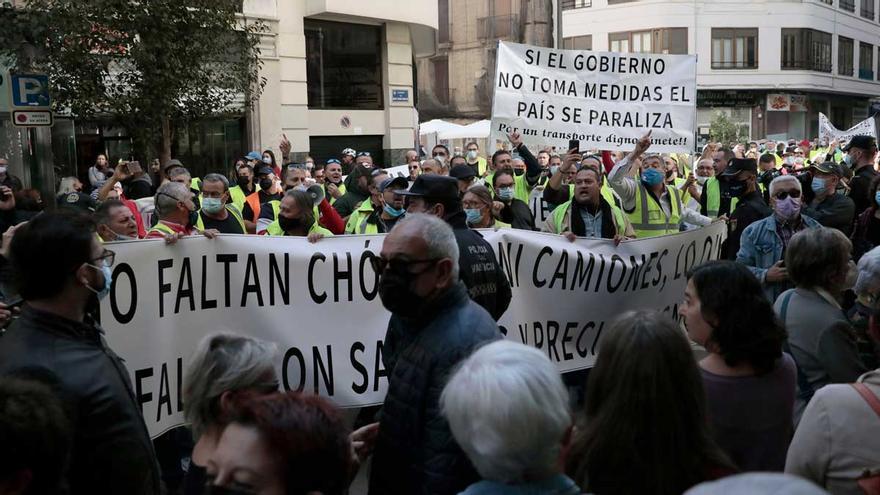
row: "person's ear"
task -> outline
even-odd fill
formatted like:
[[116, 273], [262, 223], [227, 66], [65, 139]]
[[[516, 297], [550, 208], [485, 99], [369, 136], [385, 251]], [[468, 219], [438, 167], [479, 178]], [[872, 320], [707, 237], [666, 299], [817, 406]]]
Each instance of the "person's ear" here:
[[432, 213], [436, 216], [444, 220], [446, 215], [445, 210], [445, 206], [441, 203], [436, 203], [432, 208]]
[[436, 267], [437, 279], [436, 286], [441, 287], [446, 287], [450, 283], [452, 276], [452, 272], [455, 261], [450, 258], [445, 258], [437, 262]]
[[93, 270], [85, 263], [84, 263], [79, 266], [79, 268], [74, 272], [75, 280], [81, 284], [88, 286], [93, 286], [89, 279], [88, 273]]

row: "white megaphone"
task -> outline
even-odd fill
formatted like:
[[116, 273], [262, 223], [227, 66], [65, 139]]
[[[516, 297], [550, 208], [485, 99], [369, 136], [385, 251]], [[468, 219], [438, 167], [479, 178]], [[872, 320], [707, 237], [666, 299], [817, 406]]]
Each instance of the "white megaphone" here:
[[312, 197], [313, 203], [316, 206], [320, 204], [323, 200], [325, 196], [324, 188], [318, 184], [314, 184], [314, 185], [307, 187], [303, 185], [297, 186], [296, 189], [302, 191], [306, 192]]

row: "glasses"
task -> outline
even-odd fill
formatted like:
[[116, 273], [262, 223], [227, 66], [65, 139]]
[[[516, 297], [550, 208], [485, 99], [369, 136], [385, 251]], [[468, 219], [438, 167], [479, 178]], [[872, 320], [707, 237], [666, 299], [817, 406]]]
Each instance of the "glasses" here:
[[796, 199], [801, 197], [801, 191], [797, 190], [790, 191], [780, 191], [775, 194], [774, 197], [779, 200], [786, 200], [789, 196]]
[[104, 266], [110, 267], [114, 265], [115, 261], [115, 252], [110, 250], [104, 249], [101, 255], [93, 259], [90, 259], [89, 262], [92, 263], [102, 261], [106, 265]]
[[421, 167], [418, 165], [411, 165], [409, 168], [410, 171], [418, 170]]
[[[372, 266], [377, 275], [385, 273], [386, 269], [398, 274], [406, 274], [419, 275], [430, 269], [430, 266], [442, 258], [434, 258], [422, 260], [409, 260], [398, 258], [394, 258], [389, 260], [379, 257], [371, 257], [370, 260]], [[418, 272], [412, 272], [409, 267], [419, 264], [430, 264], [426, 268]]]

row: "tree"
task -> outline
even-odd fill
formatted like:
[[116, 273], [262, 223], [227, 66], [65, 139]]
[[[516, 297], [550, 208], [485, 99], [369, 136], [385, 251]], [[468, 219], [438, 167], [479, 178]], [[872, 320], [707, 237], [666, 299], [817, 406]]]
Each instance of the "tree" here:
[[162, 163], [169, 161], [174, 128], [205, 117], [230, 113], [239, 105], [250, 106], [258, 99], [266, 80], [260, 77], [259, 37], [267, 28], [261, 21], [245, 20], [239, 13], [242, 0], [28, 0], [24, 8], [0, 7], [5, 26], [0, 32], [0, 56], [10, 57], [15, 72], [41, 71], [49, 75], [55, 109], [66, 111], [79, 118], [99, 117], [108, 119], [128, 130], [140, 152], [156, 148]]
[[716, 111], [714, 116], [710, 124], [710, 140], [720, 142], [726, 145], [748, 139], [748, 133], [747, 126], [739, 125], [731, 121], [729, 117], [724, 112]]

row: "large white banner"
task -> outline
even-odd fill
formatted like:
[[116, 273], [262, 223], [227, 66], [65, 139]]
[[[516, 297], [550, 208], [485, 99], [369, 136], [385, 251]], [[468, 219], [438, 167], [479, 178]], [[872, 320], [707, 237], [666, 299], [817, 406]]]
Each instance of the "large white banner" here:
[[[198, 237], [186, 238], [168, 247], [161, 241], [129, 241], [106, 244], [117, 253], [111, 295], [102, 302], [101, 317], [109, 345], [125, 360], [151, 436], [183, 423], [182, 376], [198, 340], [210, 333], [229, 330], [278, 343], [277, 367], [284, 389], [302, 389], [326, 396], [344, 408], [382, 403], [389, 373], [382, 364], [382, 343], [390, 314], [382, 307], [370, 258], [380, 253], [384, 236], [338, 236], [311, 244], [302, 238], [223, 235], [214, 240]], [[512, 303], [498, 324], [506, 337], [540, 348], [565, 372], [594, 365], [600, 334], [622, 311], [654, 308], [676, 319], [677, 304], [683, 297], [686, 269], [717, 257], [726, 232], [721, 222], [700, 230], [658, 238], [626, 242], [617, 247], [607, 240], [585, 239], [570, 244], [563, 236], [515, 230], [484, 231], [512, 285]]]
[[516, 131], [522, 135], [523, 141], [535, 150], [548, 146], [556, 146], [557, 150], [568, 150], [569, 140], [580, 140], [580, 149], [631, 150], [642, 135], [652, 129], [652, 151], [693, 153], [696, 109], [696, 56], [582, 51], [547, 48], [499, 41], [494, 89], [491, 139], [506, 141], [508, 133]]
[[853, 137], [859, 135], [865, 135], [877, 138], [876, 128], [874, 118], [869, 118], [844, 131], [838, 130], [823, 113], [819, 113], [819, 139], [830, 143], [832, 140], [847, 141]]

